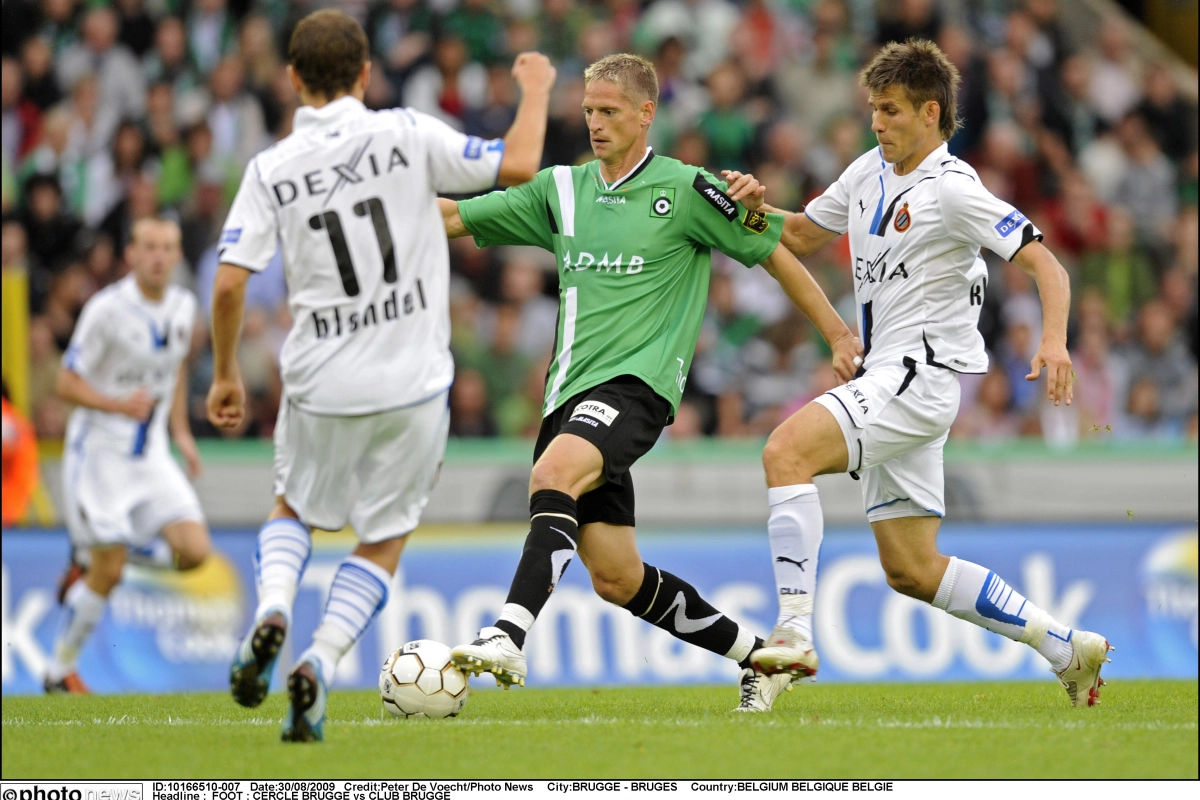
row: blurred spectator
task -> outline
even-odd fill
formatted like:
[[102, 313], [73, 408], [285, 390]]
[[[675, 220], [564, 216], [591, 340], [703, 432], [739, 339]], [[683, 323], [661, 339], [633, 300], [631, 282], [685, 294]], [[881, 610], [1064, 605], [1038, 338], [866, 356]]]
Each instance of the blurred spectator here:
[[99, 226], [99, 230], [111, 237], [118, 250], [123, 251], [129, 240], [133, 225], [138, 220], [154, 216], [159, 212], [157, 189], [155, 182], [151, 177], [138, 173], [129, 179], [124, 196], [105, 217]]
[[[516, 310], [518, 318], [515, 347], [521, 353], [531, 359], [539, 358], [551, 350], [557, 326], [558, 303], [543, 294], [546, 271], [544, 253], [534, 248], [510, 247], [506, 249], [501, 273], [499, 295], [502, 303]], [[485, 338], [493, 338], [498, 311], [481, 318], [479, 327]], [[554, 264], [552, 257], [548, 266], [552, 271]]]
[[[45, 111], [60, 101], [63, 96], [54, 73], [53, 53], [45, 38], [38, 36], [28, 38], [21, 49], [21, 62], [24, 73], [24, 96], [41, 110]], [[5, 8], [14, 4], [8, 3]]]
[[979, 383], [973, 402], [965, 405], [953, 426], [952, 433], [957, 438], [966, 438], [991, 442], [1015, 438], [1020, 432], [1019, 417], [1013, 413], [1011, 375], [998, 365], [993, 365]]
[[822, 132], [832, 120], [840, 116], [851, 115], [860, 110], [857, 106], [859, 102], [857, 76], [854, 71], [845, 69], [836, 61], [834, 48], [835, 40], [832, 33], [819, 31], [813, 37], [813, 58], [807, 63], [796, 60], [786, 61], [775, 74], [776, 91], [785, 110], [808, 131]]
[[1118, 129], [1118, 134], [1126, 160], [1126, 166], [1116, 191], [1115, 201], [1129, 210], [1135, 221], [1139, 235], [1154, 243], [1164, 241], [1168, 232], [1168, 227], [1176, 212], [1175, 171], [1148, 130], [1144, 118], [1132, 112], [1122, 120]]
[[708, 144], [710, 169], [717, 171], [723, 169], [746, 170], [749, 152], [754, 139], [755, 129], [742, 104], [745, 90], [745, 78], [740, 68], [733, 62], [727, 62], [715, 68], [708, 78], [708, 84], [712, 107], [701, 115], [697, 123], [697, 128], [705, 137]]
[[459, 129], [463, 128], [462, 117], [467, 111], [481, 109], [487, 101], [487, 70], [478, 61], [468, 61], [470, 53], [464, 40], [455, 36], [444, 36], [434, 44], [433, 63], [415, 70], [404, 86], [403, 93], [404, 105], [434, 116]]
[[1156, 426], [1160, 424], [1171, 426], [1171, 430], [1180, 433], [1186, 421], [1197, 410], [1197, 381], [1196, 366], [1178, 332], [1177, 323], [1169, 307], [1161, 301], [1154, 301], [1144, 306], [1139, 316], [1139, 341], [1130, 354], [1130, 383], [1128, 411], [1136, 424]]
[[213, 156], [224, 164], [229, 164], [231, 171], [240, 172], [254, 155], [264, 148], [268, 143], [261, 105], [254, 95], [246, 91], [244, 83], [244, 65], [240, 57], [230, 56], [221, 60], [212, 71], [210, 86], [212, 105], [206, 118], [213, 137]]
[[3, 120], [2, 145], [5, 157], [10, 164], [18, 163], [36, 143], [40, 136], [41, 110], [31, 102], [22, 96], [23, 77], [20, 63], [11, 57], [4, 57], [0, 63], [0, 104], [2, 104]]
[[574, 0], [544, 0], [536, 17], [539, 40], [539, 50], [547, 55], [557, 64], [576, 59], [577, 54], [577, 43], [580, 35], [589, 21], [587, 12]]
[[187, 52], [187, 42], [184, 24], [178, 17], [167, 16], [159, 21], [156, 29], [153, 50], [148, 53], [143, 62], [146, 79], [149, 84], [162, 83], [169, 84], [179, 99], [200, 88], [200, 80]]
[[131, 181], [136, 177], [144, 174], [152, 179], [157, 177], [148, 156], [145, 136], [140, 126], [132, 121], [125, 121], [118, 127], [110, 150], [95, 155], [88, 160], [86, 182], [88, 188], [81, 215], [87, 227], [95, 228], [124, 196]]
[[1155, 278], [1149, 257], [1143, 249], [1136, 245], [1133, 217], [1123, 208], [1113, 208], [1107, 215], [1107, 240], [1104, 249], [1094, 251], [1085, 256], [1079, 278], [1080, 289], [1096, 288], [1107, 298], [1108, 322], [1119, 331], [1143, 305], [1154, 297], [1157, 291]]
[[1197, 108], [1179, 94], [1178, 88], [1166, 66], [1157, 62], [1147, 73], [1145, 97], [1137, 109], [1139, 115], [1146, 121], [1149, 131], [1165, 155], [1172, 160], [1181, 161], [1197, 150]]
[[497, 435], [496, 425], [490, 413], [487, 385], [481, 373], [474, 369], [460, 367], [450, 390], [450, 435], [458, 437], [493, 437]]
[[1059, 197], [1050, 202], [1047, 211], [1054, 239], [1057, 244], [1056, 254], [1061, 258], [1068, 256], [1072, 259], [1078, 259], [1086, 252], [1102, 248], [1108, 235], [1107, 224], [1108, 210], [1099, 202], [1086, 178], [1077, 171], [1072, 170], [1061, 176], [1061, 192]]
[[731, 35], [739, 22], [739, 10], [726, 0], [658, 0], [646, 9], [634, 34], [634, 44], [640, 51], [653, 52], [663, 40], [669, 37], [678, 38], [686, 47], [685, 73], [694, 80], [702, 79], [729, 56]]
[[77, 239], [82, 229], [82, 223], [64, 210], [62, 192], [57, 178], [53, 175], [35, 174], [26, 181], [23, 192], [25, 203], [18, 218], [26, 233], [29, 252], [38, 267], [54, 273], [66, 267], [65, 263], [75, 252]]
[[490, 0], [461, 0], [456, 8], [447, 15], [443, 22], [443, 31], [446, 36], [464, 42], [469, 60], [485, 65], [501, 61], [505, 55], [504, 24], [500, 17], [490, 8]]
[[1098, 52], [1091, 68], [1091, 90], [1092, 102], [1102, 119], [1110, 126], [1115, 126], [1137, 103], [1140, 97], [1141, 71], [1139, 63], [1130, 46], [1128, 26], [1124, 20], [1116, 16], [1105, 18], [1101, 26], [1098, 41]]
[[718, 401], [718, 431], [726, 435], [766, 435], [784, 420], [780, 413], [792, 399], [806, 390], [820, 356], [815, 346], [809, 341], [808, 332], [809, 322], [793, 312], [787, 317], [768, 326], [746, 344], [739, 355], [740, 369], [739, 374]]
[[84, 76], [94, 76], [98, 83], [98, 102], [100, 107], [117, 119], [126, 118], [140, 119], [145, 109], [145, 82], [142, 68], [133, 52], [118, 40], [118, 17], [112, 9], [100, 7], [92, 10], [84, 17], [81, 40], [66, 50], [58, 59], [57, 69], [60, 86], [65, 90], [75, 87]]
[[481, 108], [467, 109], [462, 116], [464, 129], [466, 133], [486, 139], [503, 138], [515, 120], [517, 104], [519, 100], [519, 92], [511, 73], [510, 67], [497, 64], [488, 68], [487, 77], [486, 102]]
[[900, 0], [892, 4], [888, 4], [886, 14], [880, 19], [878, 27], [877, 44], [882, 45], [892, 42], [901, 42], [914, 37], [935, 40], [941, 24], [939, 15], [934, 0]]
[[409, 71], [429, 50], [434, 19], [425, 0], [375, 0], [370, 7], [365, 26], [372, 54], [382, 59], [392, 79], [402, 84]]
[[119, 15], [119, 39], [136, 57], [142, 58], [153, 44], [155, 33], [154, 21], [147, 11], [143, 0], [116, 0], [115, 5]]
[[1102, 122], [1091, 101], [1090, 90], [1091, 61], [1085, 54], [1075, 54], [1064, 61], [1060, 69], [1058, 81], [1049, 82], [1043, 93], [1042, 107], [1043, 121], [1047, 128], [1061, 139], [1075, 157], [1093, 140]]
[[583, 113], [582, 104], [584, 89], [582, 77], [562, 79], [552, 101], [551, 111], [547, 124], [546, 144], [543, 155], [543, 165], [585, 163], [593, 158], [590, 141], [590, 136]]
[[200, 75], [207, 76], [223, 58], [229, 55], [234, 51], [236, 43], [236, 23], [228, 12], [226, 0], [194, 0], [186, 19], [186, 35], [189, 51]]

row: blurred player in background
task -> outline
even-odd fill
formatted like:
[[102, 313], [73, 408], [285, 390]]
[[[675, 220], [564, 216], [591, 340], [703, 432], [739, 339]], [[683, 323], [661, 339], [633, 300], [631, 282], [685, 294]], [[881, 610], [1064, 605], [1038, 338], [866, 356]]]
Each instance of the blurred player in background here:
[[157, 217], [136, 221], [125, 254], [131, 274], [96, 294], [84, 307], [57, 379], [57, 394], [76, 407], [69, 420], [63, 464], [64, 514], [80, 567], [73, 562], [61, 586], [65, 616], [58, 632], [45, 681], [46, 692], [87, 693], [75, 669], [80, 652], [99, 620], [127, 560], [182, 569], [199, 567], [210, 551], [210, 537], [196, 494], [170, 453], [168, 433], [184, 457], [191, 478], [199, 474], [201, 463], [186, 415], [186, 363], [197, 306], [194, 296], [170, 281], [181, 256], [179, 225]]
[[[1048, 397], [1056, 406], [1072, 399], [1072, 369], [1066, 341], [1070, 291], [1067, 273], [1041, 241], [1043, 235], [1020, 211], [989, 193], [971, 166], [948, 154], [946, 143], [959, 125], [956, 110], [958, 72], [941, 51], [927, 40], [886, 45], [862, 72], [879, 146], [856, 160], [832, 186], [800, 213], [788, 214], [782, 242], [801, 258], [844, 233], [849, 235], [865, 360], [854, 380], [819, 397], [782, 424], [769, 438], [763, 458], [769, 484], [769, 533], [781, 613], [766, 647], [753, 653], [753, 663], [768, 673], [815, 674], [818, 664], [812, 644], [813, 598], [823, 519], [813, 475], [847, 472], [862, 482], [865, 505], [890, 587], [1013, 640], [1032, 645], [1046, 658], [1076, 707], [1097, 703], [1101, 668], [1111, 648], [1102, 635], [1069, 629], [985, 567], [938, 553], [936, 539], [944, 509], [943, 448], [959, 407], [959, 374], [985, 374], [989, 360], [977, 326], [987, 285], [987, 267], [978, 252], [982, 246], [1017, 264], [1036, 281], [1043, 308], [1043, 336], [1026, 380], [1035, 381], [1046, 367]], [[748, 202], [760, 206], [762, 189], [757, 187]]]
[[2, 524], [4, 529], [17, 524], [23, 519], [38, 482], [38, 461], [37, 440], [32, 424], [10, 401], [6, 383], [3, 387], [2, 410], [3, 436], [2, 485]]
[[505, 688], [526, 678], [525, 636], [577, 551], [599, 596], [681, 639], [741, 665], [739, 711], [764, 712], [791, 680], [786, 676], [765, 677], [750, 668], [749, 655], [763, 640], [707, 603], [692, 585], [665, 570], [643, 563], [635, 541], [634, 490], [629, 468], [654, 445], [679, 408], [708, 296], [711, 250], [717, 249], [749, 267], [762, 263], [833, 347], [835, 365], [848, 380], [859, 345], [812, 278], [779, 241], [783, 217], [744, 210], [707, 171], [653, 153], [646, 141], [660, 95], [654, 66], [640, 57], [620, 53], [599, 60], [585, 71], [584, 114], [596, 160], [584, 166], [547, 168], [526, 185], [461, 202], [441, 201], [449, 236], [472, 235], [478, 245], [535, 245], [554, 252], [560, 265], [560, 314], [530, 484], [530, 531], [505, 604], [496, 624], [482, 629], [476, 642], [453, 649], [456, 664], [469, 672], [491, 672]]
[[311, 549], [310, 528], [338, 530], [351, 523], [361, 543], [337, 570], [320, 625], [288, 677], [289, 706], [281, 735], [286, 742], [322, 740], [327, 688], [340, 659], [359, 638], [385, 602], [408, 533], [416, 527], [442, 461], [448, 429], [447, 393], [454, 371], [450, 349], [448, 247], [435, 194], [464, 193], [530, 180], [540, 163], [554, 69], [544, 56], [530, 52], [518, 56], [512, 70], [523, 96], [507, 138], [488, 142], [462, 134], [431, 117], [405, 109], [371, 112], [362, 103], [370, 77], [367, 38], [356, 21], [341, 12], [323, 9], [301, 20], [290, 41], [288, 73], [301, 101], [291, 136], [251, 160], [223, 230], [213, 297], [214, 378], [208, 400], [209, 419], [220, 428], [236, 427], [244, 414], [245, 396], [236, 360], [247, 278], [266, 267], [281, 241], [293, 324], [281, 356], [285, 392], [276, 429], [275, 508], [258, 536], [258, 608], [230, 671], [235, 701], [250, 708], [262, 703], [290, 620], [293, 601]]

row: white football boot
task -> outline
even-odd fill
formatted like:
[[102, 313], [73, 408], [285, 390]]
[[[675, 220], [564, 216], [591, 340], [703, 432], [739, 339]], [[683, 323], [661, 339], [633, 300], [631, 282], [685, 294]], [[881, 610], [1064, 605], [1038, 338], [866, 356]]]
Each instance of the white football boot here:
[[766, 675], [750, 668], [742, 669], [739, 678], [740, 701], [734, 712], [762, 713], [770, 711], [775, 700], [785, 691], [792, 691], [791, 676], [786, 673]]
[[762, 647], [752, 652], [750, 659], [753, 667], [760, 672], [768, 675], [787, 674], [797, 681], [805, 677], [815, 677], [819, 667], [819, 658], [812, 643], [796, 630], [785, 624], [779, 624], [774, 628]]
[[485, 627], [480, 630], [478, 638], [470, 644], [457, 646], [451, 650], [451, 656], [456, 666], [464, 672], [477, 675], [487, 672], [494, 674], [497, 683], [507, 690], [512, 685], [524, 686], [527, 673], [526, 658], [507, 633], [496, 627]]
[[1077, 707], [1091, 707], [1099, 704], [1099, 689], [1106, 684], [1099, 674], [1103, 664], [1112, 661], [1107, 656], [1108, 652], [1115, 650], [1102, 635], [1084, 631], [1075, 630], [1072, 639], [1072, 663], [1064, 670], [1055, 674], [1066, 691], [1072, 704]]

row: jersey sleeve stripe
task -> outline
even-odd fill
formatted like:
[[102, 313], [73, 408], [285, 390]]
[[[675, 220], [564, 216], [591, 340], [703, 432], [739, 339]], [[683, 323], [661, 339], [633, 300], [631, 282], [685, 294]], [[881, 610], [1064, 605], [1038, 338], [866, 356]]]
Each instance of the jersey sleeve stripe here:
[[845, 231], [841, 231], [822, 223], [812, 215], [811, 211], [806, 207], [803, 212], [810, 221], [822, 228], [836, 234], [841, 235], [845, 233]]
[[562, 220], [562, 236], [574, 237], [575, 199], [571, 167], [565, 166], [555, 166], [552, 173], [559, 199], [559, 207]]
[[1024, 247], [1035, 240], [1039, 242], [1043, 240], [1043, 235], [1036, 231], [1032, 223], [1027, 223], [1022, 229], [1022, 238], [1020, 243], [1008, 259], [1011, 262]]

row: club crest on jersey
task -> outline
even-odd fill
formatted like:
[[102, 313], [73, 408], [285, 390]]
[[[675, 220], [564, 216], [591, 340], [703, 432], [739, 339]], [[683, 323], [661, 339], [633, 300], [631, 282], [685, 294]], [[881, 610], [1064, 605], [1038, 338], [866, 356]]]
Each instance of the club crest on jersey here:
[[769, 228], [769, 222], [766, 215], [758, 211], [747, 210], [742, 222], [742, 226], [756, 234], [762, 234]]
[[654, 187], [652, 193], [651, 216], [659, 218], [672, 218], [675, 192], [674, 188], [662, 187]]
[[897, 213], [894, 219], [893, 225], [896, 231], [902, 233], [908, 230], [911, 225], [912, 219], [911, 213], [907, 202], [905, 202]]

